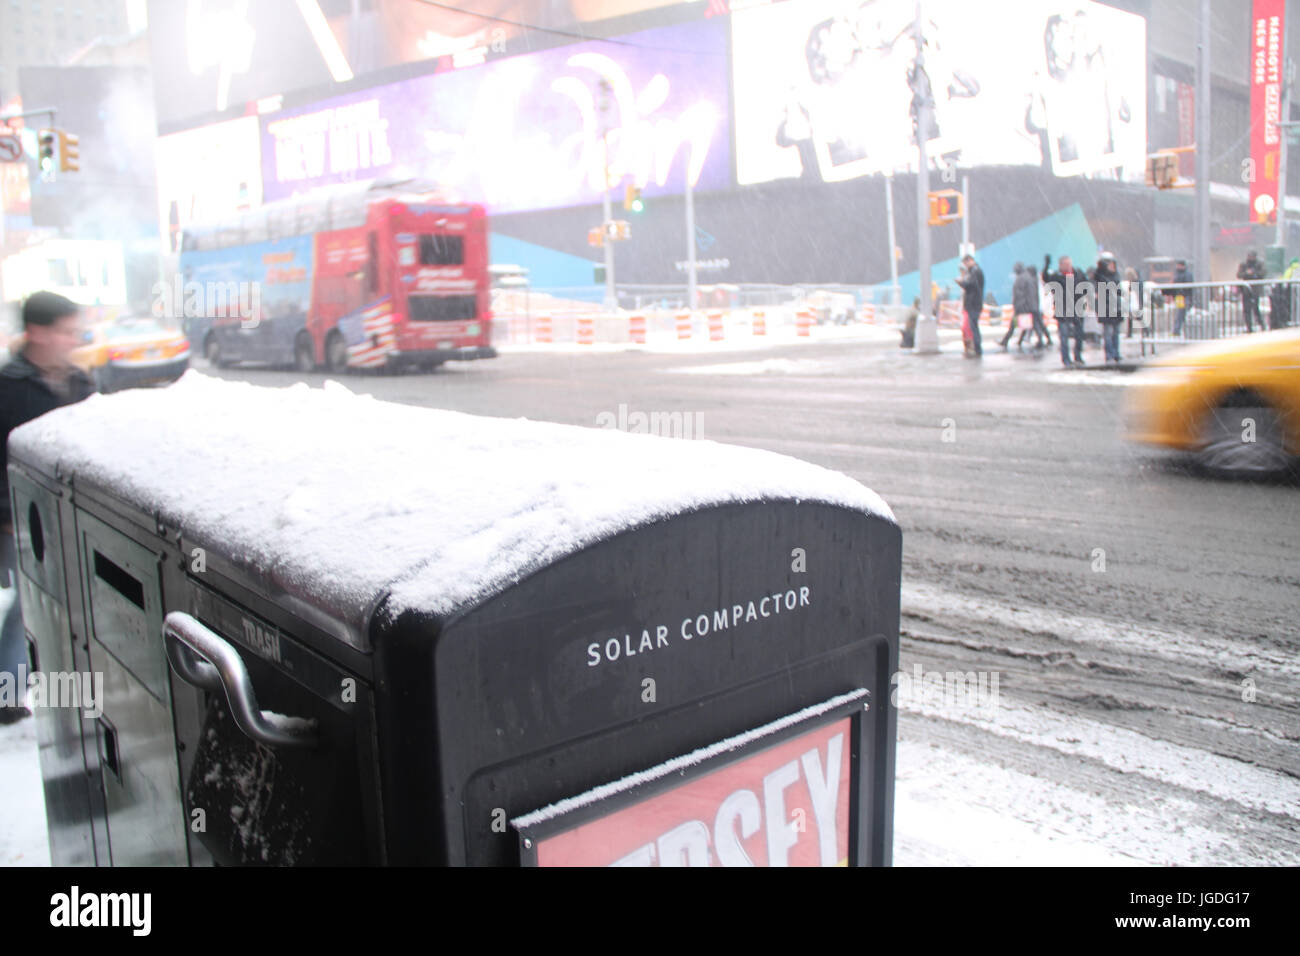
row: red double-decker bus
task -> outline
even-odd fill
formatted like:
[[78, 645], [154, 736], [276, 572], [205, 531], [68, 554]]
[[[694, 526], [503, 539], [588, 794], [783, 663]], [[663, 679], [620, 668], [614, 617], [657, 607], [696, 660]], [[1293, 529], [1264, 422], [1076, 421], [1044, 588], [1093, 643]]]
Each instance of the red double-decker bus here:
[[176, 301], [183, 308], [190, 340], [217, 367], [244, 362], [292, 364], [302, 371], [413, 366], [431, 368], [445, 361], [492, 357], [487, 217], [481, 205], [439, 203], [437, 194], [410, 181], [399, 183], [366, 182], [329, 187], [265, 205], [217, 224], [187, 228], [182, 239]]

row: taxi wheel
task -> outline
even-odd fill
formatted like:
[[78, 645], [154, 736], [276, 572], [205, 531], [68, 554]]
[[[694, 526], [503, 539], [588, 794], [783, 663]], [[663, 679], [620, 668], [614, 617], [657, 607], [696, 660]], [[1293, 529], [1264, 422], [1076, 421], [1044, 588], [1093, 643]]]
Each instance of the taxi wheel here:
[[332, 331], [328, 337], [326, 343], [326, 355], [328, 368], [332, 371], [340, 372], [347, 370], [347, 345], [339, 331]]
[[316, 364], [313, 344], [309, 334], [304, 332], [298, 335], [295, 345], [295, 368], [300, 372], [312, 372], [316, 370]]
[[1271, 477], [1284, 473], [1293, 464], [1284, 446], [1284, 433], [1281, 416], [1255, 392], [1240, 392], [1229, 396], [1209, 413], [1202, 428], [1203, 444], [1198, 457], [1201, 467], [1210, 474], [1220, 477]]
[[215, 336], [210, 333], [204, 344], [204, 355], [211, 366], [218, 368], [226, 368], [231, 364], [223, 356], [220, 345]]

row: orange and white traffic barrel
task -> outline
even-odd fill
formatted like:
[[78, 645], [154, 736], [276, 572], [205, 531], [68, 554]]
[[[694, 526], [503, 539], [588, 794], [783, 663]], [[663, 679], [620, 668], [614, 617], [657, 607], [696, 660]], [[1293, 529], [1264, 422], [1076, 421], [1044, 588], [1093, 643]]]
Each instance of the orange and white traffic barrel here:
[[534, 342], [542, 344], [551, 344], [553, 340], [553, 334], [552, 317], [550, 313], [542, 313], [537, 316], [534, 331]]
[[577, 320], [577, 344], [590, 345], [594, 344], [595, 338], [595, 318], [591, 316], [580, 316]]
[[1001, 317], [1004, 324], [1009, 324], [1014, 317], [1014, 306], [1010, 304], [1002, 306]]
[[692, 316], [690, 310], [682, 310], [676, 314], [676, 324], [677, 336], [679, 340], [691, 339], [692, 335]]
[[756, 336], [766, 336], [766, 330], [765, 312], [761, 311], [754, 311], [752, 314], [752, 334]]
[[646, 319], [644, 315], [634, 314], [629, 317], [629, 333], [631, 342], [635, 344], [646, 344]]
[[863, 304], [861, 314], [862, 321], [870, 323], [874, 323], [876, 319], [876, 308], [874, 303], [868, 302]]
[[722, 341], [725, 335], [724, 328], [724, 314], [720, 311], [713, 311], [708, 314], [708, 322], [709, 336], [711, 341]]
[[807, 337], [811, 335], [811, 329], [813, 322], [813, 314], [811, 310], [805, 309], [800, 309], [796, 316], [796, 332], [798, 336]]

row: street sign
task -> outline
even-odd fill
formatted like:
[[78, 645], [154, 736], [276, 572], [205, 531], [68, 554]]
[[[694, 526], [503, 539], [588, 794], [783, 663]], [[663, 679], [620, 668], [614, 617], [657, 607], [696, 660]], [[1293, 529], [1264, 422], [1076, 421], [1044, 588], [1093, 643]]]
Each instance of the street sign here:
[[20, 162], [23, 158], [23, 148], [18, 131], [0, 132], [0, 162]]

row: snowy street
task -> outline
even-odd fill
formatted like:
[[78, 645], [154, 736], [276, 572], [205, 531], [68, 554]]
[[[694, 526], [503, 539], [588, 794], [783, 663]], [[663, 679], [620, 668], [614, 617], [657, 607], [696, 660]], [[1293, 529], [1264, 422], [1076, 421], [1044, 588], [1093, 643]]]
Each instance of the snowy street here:
[[[765, 351], [505, 351], [497, 360], [446, 365], [433, 375], [347, 377], [347, 388], [386, 400], [509, 418], [519, 417], [594, 427], [639, 419], [688, 422], [693, 437], [771, 450], [842, 471], [883, 496], [903, 527], [902, 672], [980, 674], [993, 678], [991, 700], [947, 702], [919, 693], [901, 696], [893, 861], [898, 865], [1296, 865], [1300, 860], [1300, 665], [1296, 663], [1298, 574], [1294, 565], [1297, 486], [1210, 481], [1173, 458], [1123, 443], [1118, 432], [1129, 375], [1098, 370], [1061, 372], [1056, 354], [998, 354], [993, 343], [982, 363], [963, 360], [950, 339], [939, 357], [911, 356], [879, 335], [769, 348]], [[0, 728], [0, 755], [7, 809], [0, 827], [0, 861], [11, 866], [47, 863], [33, 721]], [[266, 386], [286, 386], [303, 376], [281, 370], [202, 371]]]

